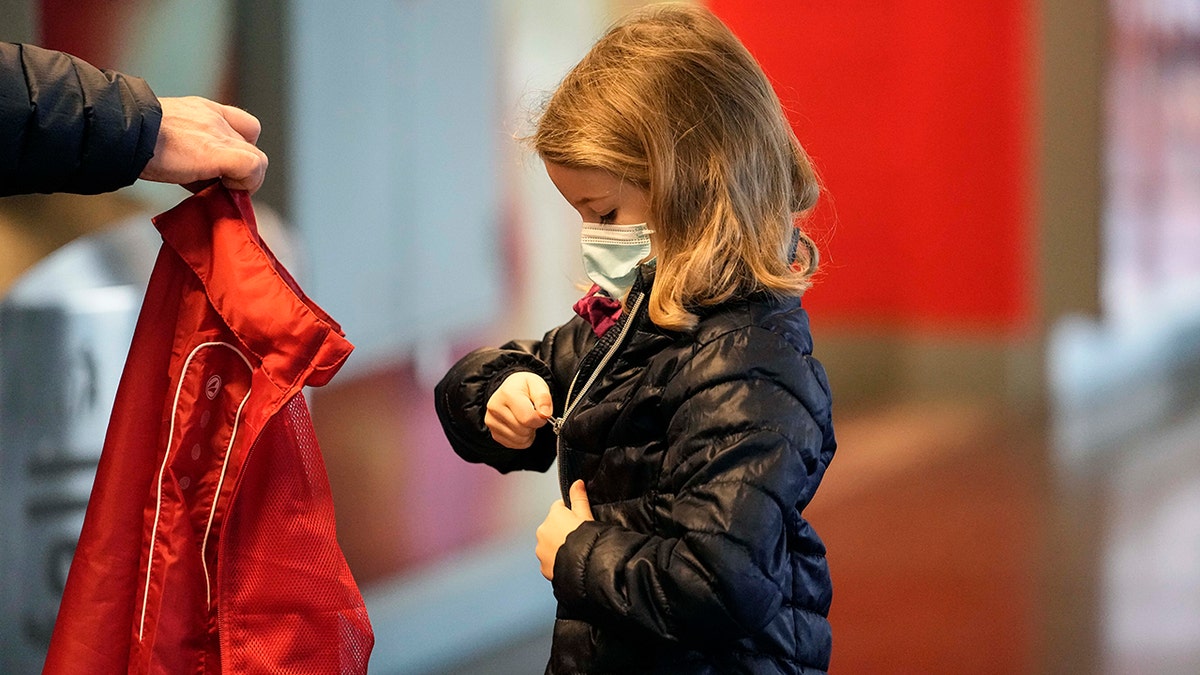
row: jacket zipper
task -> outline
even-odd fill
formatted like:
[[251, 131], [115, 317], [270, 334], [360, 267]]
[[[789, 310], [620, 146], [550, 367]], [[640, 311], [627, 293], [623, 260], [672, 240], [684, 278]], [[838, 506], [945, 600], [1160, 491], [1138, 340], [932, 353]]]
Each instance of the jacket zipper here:
[[613, 343], [601, 359], [577, 395], [572, 398], [579, 374], [578, 370], [569, 386], [567, 398], [568, 403], [561, 417], [549, 419], [557, 439], [556, 452], [558, 459], [558, 470], [560, 486], [564, 501], [568, 501], [569, 486], [566, 482], [565, 468], [562, 460], [563, 454], [561, 429], [567, 418], [584, 397], [623, 342], [634, 323], [639, 309], [646, 294], [642, 291], [636, 298], [627, 315], [626, 319]]

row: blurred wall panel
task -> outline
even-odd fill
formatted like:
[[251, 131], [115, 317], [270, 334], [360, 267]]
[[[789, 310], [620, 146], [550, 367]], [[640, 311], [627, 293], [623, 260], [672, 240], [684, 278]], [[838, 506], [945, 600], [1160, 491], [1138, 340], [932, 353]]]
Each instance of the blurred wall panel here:
[[341, 322], [358, 349], [349, 366], [351, 372], [414, 354], [422, 345], [440, 348], [451, 331], [485, 325], [495, 314], [500, 301], [497, 226], [496, 145], [502, 140], [496, 117], [495, 21], [490, 3], [420, 0], [337, 3], [303, 0], [289, 4], [291, 32], [288, 59], [291, 164], [289, 213], [307, 243], [311, 294]]
[[803, 8], [782, 0], [710, 0], [708, 4], [743, 40], [772, 79], [802, 144], [812, 157], [826, 189], [807, 226], [822, 250], [822, 270], [804, 302], [813, 315], [818, 354], [827, 365], [841, 408], [901, 400], [984, 398], [1036, 412], [1043, 395], [1040, 349], [1036, 139], [1038, 102], [1034, 4], [1026, 0], [960, 4], [936, 0], [804, 4]]
[[1090, 534], [1054, 542], [1051, 551], [1061, 561], [1047, 628], [1054, 643], [1065, 645], [1054, 664], [1069, 664], [1073, 673], [1088, 658], [1097, 672], [1197, 672], [1200, 665], [1196, 626], [1200, 626], [1200, 579], [1194, 559], [1200, 528], [1200, 462], [1196, 461], [1200, 435], [1200, 202], [1200, 6], [1193, 0], [1093, 0], [1089, 13], [1060, 14], [1064, 32], [1097, 46], [1092, 62], [1096, 104], [1077, 126], [1103, 129], [1091, 169], [1097, 197], [1089, 206], [1103, 225], [1096, 229], [1100, 262], [1092, 291], [1093, 307], [1057, 318], [1048, 339], [1055, 467], [1065, 528]]
[[1032, 216], [1033, 126], [1034, 118], [1032, 6], [1024, 0], [966, 3], [929, 0], [805, 4], [802, 9], [784, 0], [749, 3], [732, 0], [710, 0], [710, 6], [742, 37], [774, 82], [802, 142], [814, 158], [827, 190], [813, 227], [825, 249], [826, 275], [813, 292], [809, 306], [825, 320], [901, 329], [1018, 332], [1031, 322], [1035, 289]]

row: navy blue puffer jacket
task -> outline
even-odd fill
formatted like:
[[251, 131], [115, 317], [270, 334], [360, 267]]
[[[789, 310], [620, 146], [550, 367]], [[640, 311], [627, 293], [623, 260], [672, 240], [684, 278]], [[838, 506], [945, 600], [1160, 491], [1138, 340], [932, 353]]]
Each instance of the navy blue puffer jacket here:
[[0, 196], [17, 194], [63, 192], [89, 194], [112, 191], [135, 181], [154, 153], [161, 117], [160, 104], [144, 80], [110, 71], [102, 71], [73, 56], [29, 45], [0, 42]]
[[[823, 544], [802, 515], [835, 452], [829, 389], [823, 370], [813, 356], [807, 316], [798, 301], [759, 297], [730, 303], [703, 314], [697, 330], [687, 334], [661, 330], [648, 319], [644, 301], [653, 273], [645, 270], [626, 301], [631, 310], [599, 340], [579, 317], [549, 332], [541, 341], [512, 342], [497, 349], [479, 349], [460, 360], [436, 387], [436, 405], [443, 427], [456, 452], [469, 461], [488, 463], [503, 472], [519, 469], [547, 470], [557, 457], [562, 486], [584, 478], [595, 518], [570, 534], [557, 556], [552, 585], [559, 604], [548, 673], [815, 673], [827, 670], [831, 649], [830, 610], [831, 584]], [[540, 430], [532, 448], [510, 451], [492, 440], [483, 422], [486, 402], [505, 377], [519, 369], [540, 373], [550, 385], [559, 417], [569, 408], [558, 439], [549, 425]]]

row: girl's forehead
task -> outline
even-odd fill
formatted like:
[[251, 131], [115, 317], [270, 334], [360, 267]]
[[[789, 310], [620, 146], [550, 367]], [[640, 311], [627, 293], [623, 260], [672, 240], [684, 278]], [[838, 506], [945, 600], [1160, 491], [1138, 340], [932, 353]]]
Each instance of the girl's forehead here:
[[570, 167], [546, 161], [546, 171], [551, 180], [569, 201], [576, 206], [584, 203], [618, 195], [628, 184], [612, 173], [603, 169]]

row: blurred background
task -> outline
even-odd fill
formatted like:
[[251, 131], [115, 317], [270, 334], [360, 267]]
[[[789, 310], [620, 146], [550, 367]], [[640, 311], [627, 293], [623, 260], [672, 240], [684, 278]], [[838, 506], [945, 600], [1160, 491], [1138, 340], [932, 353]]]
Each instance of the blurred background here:
[[[807, 514], [828, 545], [833, 577], [834, 673], [1194, 673], [1200, 670], [1200, 8], [1196, 0], [888, 0], [812, 3], [783, 0], [709, 0], [769, 74], [827, 190], [808, 227], [822, 249], [823, 271], [805, 300], [833, 387], [839, 452]], [[371, 673], [535, 673], [545, 665], [555, 602], [533, 556], [534, 531], [557, 492], [550, 475], [503, 476], [457, 459], [442, 436], [432, 408], [432, 386], [456, 358], [476, 346], [540, 334], [570, 317], [580, 279], [575, 216], [519, 142], [547, 94], [615, 17], [643, 3], [630, 0], [206, 0], [0, 0], [0, 38], [70, 51], [97, 65], [143, 76], [159, 96], [197, 94], [238, 104], [259, 117], [272, 168], [254, 201], [268, 239], [314, 299], [339, 320], [358, 349], [333, 383], [308, 393], [333, 487], [341, 544], [367, 600], [377, 638]], [[148, 220], [187, 196], [176, 186], [138, 185], [104, 197], [33, 196], [0, 201], [0, 673], [38, 673], [82, 517], [111, 402], [158, 240]]]

